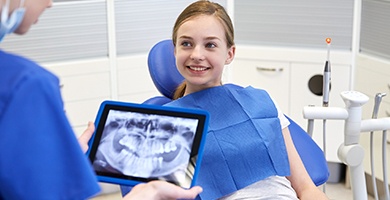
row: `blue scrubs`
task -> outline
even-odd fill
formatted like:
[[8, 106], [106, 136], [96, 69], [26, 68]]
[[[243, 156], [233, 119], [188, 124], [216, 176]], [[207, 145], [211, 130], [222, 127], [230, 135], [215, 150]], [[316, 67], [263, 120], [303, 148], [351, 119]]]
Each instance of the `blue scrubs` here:
[[41, 200], [48, 199], [64, 199], [68, 200], [75, 199], [87, 199], [100, 191], [96, 177], [87, 158], [83, 153], [65, 114], [57, 77], [36, 64], [24, 58], [0, 51], [0, 199], [37, 199]]

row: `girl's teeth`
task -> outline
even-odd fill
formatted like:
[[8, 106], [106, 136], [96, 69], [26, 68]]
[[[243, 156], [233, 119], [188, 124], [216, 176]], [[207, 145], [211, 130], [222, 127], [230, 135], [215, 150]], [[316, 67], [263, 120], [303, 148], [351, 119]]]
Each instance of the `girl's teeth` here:
[[196, 67], [189, 67], [193, 70], [198, 71], [202, 71], [206, 70], [206, 68]]

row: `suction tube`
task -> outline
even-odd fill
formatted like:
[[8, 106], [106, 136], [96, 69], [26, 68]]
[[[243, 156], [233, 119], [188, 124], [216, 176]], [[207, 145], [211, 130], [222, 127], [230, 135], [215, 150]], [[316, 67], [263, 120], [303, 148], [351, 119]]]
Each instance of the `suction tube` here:
[[[378, 195], [378, 191], [376, 183], [376, 179], [374, 167], [374, 152], [373, 148], [374, 146], [373, 141], [374, 133], [372, 130], [370, 133], [370, 156], [371, 176], [373, 187], [375, 200], [377, 200], [379, 199]], [[377, 93], [375, 96], [375, 101], [372, 115], [372, 119], [377, 119], [378, 111], [379, 111], [379, 107], [383, 97], [386, 96], [386, 93]]]

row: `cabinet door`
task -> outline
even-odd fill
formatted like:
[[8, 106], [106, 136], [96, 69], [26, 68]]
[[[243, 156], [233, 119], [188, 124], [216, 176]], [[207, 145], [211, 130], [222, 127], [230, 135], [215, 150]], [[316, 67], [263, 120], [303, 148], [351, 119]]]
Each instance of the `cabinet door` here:
[[[363, 106], [363, 119], [368, 119], [372, 118], [375, 101], [375, 97], [376, 93], [388, 93], [383, 98], [378, 110], [377, 117], [379, 118], [386, 117], [390, 117], [390, 79], [389, 81], [390, 73], [390, 62], [368, 57], [360, 54], [357, 58], [357, 65], [355, 75], [355, 89], [365, 94], [371, 99]], [[383, 181], [382, 156], [382, 131], [375, 131], [373, 137], [373, 148], [375, 176], [378, 180]], [[370, 139], [371, 139], [369, 132], [364, 132], [361, 136], [360, 143], [363, 147], [365, 151], [364, 161], [363, 162], [366, 173], [371, 175]], [[387, 155], [390, 155], [390, 135], [388, 130], [387, 135], [388, 142], [386, 150], [387, 150]], [[388, 161], [387, 166], [387, 170], [390, 171], [390, 166]], [[390, 175], [388, 173], [388, 179], [390, 179]]]
[[69, 62], [50, 64], [45, 64], [45, 68], [46, 68], [56, 74], [60, 79], [60, 84], [63, 86], [61, 90], [65, 108], [64, 108], [67, 116], [78, 137], [84, 131], [87, 126], [88, 121], [94, 121], [96, 117], [97, 111], [102, 101], [111, 97], [111, 92], [110, 88], [111, 82], [109, 68], [109, 60], [105, 58], [103, 59], [97, 59], [74, 62]]
[[[317, 75], [323, 75], [324, 63], [291, 63], [291, 83], [290, 110], [291, 116], [302, 128], [307, 129], [307, 120], [303, 118], [303, 107], [309, 105], [322, 106], [323, 101], [322, 97], [311, 92], [308, 85], [311, 78]], [[350, 90], [350, 74], [350, 67], [345, 65], [332, 65], [331, 72], [331, 88], [329, 98], [329, 107], [346, 107], [340, 95], [342, 91]], [[326, 148], [326, 156], [328, 161], [335, 162], [340, 162], [337, 155], [338, 148], [344, 140], [344, 120], [327, 120], [325, 124]], [[323, 120], [316, 120], [314, 124], [313, 138], [320, 147], [323, 147]], [[319, 88], [322, 88], [322, 78], [321, 76]]]
[[231, 69], [231, 73], [230, 80], [234, 83], [242, 86], [246, 86], [250, 85], [254, 87], [266, 90], [277, 103], [282, 111], [286, 114], [288, 114], [289, 106], [289, 62], [271, 62], [258, 60], [242, 59], [236, 58], [234, 62], [230, 65]]
[[152, 97], [161, 95], [158, 91], [153, 82], [149, 73], [147, 62], [148, 58], [146, 54], [144, 55], [138, 55], [124, 56], [117, 59], [117, 80], [118, 100], [136, 103], [141, 103], [148, 99]]
[[384, 108], [382, 104], [386, 102], [390, 104], [390, 97], [389, 93], [390, 91], [390, 87], [389, 72], [385, 71], [381, 73], [365, 68], [359, 67], [356, 71], [356, 83], [355, 88], [359, 91], [365, 94], [370, 97], [370, 101], [363, 106], [363, 118], [371, 118], [374, 106], [375, 96], [378, 93], [386, 93], [387, 95], [382, 98], [382, 103], [379, 110], [378, 117], [390, 117], [390, 110]]

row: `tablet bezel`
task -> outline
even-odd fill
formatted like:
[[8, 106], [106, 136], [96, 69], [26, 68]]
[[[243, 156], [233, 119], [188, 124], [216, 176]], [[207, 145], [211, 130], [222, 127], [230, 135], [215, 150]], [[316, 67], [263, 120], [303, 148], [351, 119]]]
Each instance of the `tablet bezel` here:
[[[94, 163], [96, 155], [104, 129], [108, 115], [110, 110], [114, 110], [126, 112], [134, 112], [144, 114], [158, 115], [184, 118], [197, 119], [198, 123], [193, 140], [189, 159], [187, 165], [187, 169], [192, 167], [193, 176], [190, 184], [177, 182], [173, 180], [169, 180], [163, 177], [156, 177], [144, 178], [115, 173], [98, 171], [93, 167], [99, 181], [104, 182], [130, 186], [133, 186], [137, 184], [154, 180], [164, 180], [185, 188], [191, 188], [195, 183], [202, 158], [204, 142], [208, 127], [209, 115], [207, 111], [196, 109], [179, 108], [175, 107], [164, 106], [145, 104], [140, 104], [115, 101], [105, 101], [101, 103], [95, 122], [96, 129], [92, 137], [89, 142], [89, 150], [87, 151], [87, 155], [91, 163]], [[190, 165], [195, 164], [195, 167]]]

